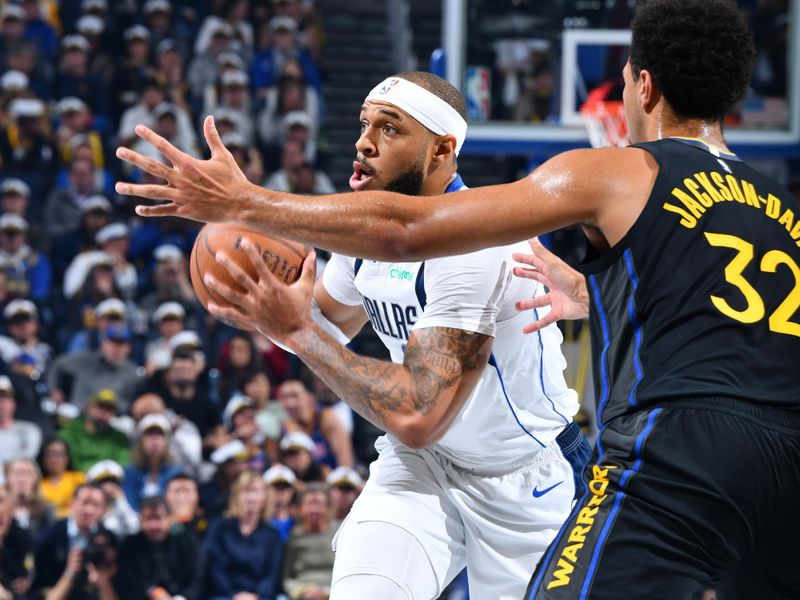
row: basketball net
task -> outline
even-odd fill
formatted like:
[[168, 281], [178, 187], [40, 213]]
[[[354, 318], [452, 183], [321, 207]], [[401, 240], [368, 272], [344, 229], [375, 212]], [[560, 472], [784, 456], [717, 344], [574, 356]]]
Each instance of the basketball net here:
[[629, 144], [628, 133], [623, 101], [615, 101], [595, 100], [586, 102], [581, 108], [581, 115], [588, 132], [591, 145], [595, 147], [624, 147]]

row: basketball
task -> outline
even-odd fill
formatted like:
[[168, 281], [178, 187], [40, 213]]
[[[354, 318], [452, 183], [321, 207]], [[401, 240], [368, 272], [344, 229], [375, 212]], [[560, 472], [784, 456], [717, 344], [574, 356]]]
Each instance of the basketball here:
[[219, 281], [240, 292], [245, 291], [215, 259], [215, 252], [224, 250], [251, 278], [257, 279], [256, 271], [241, 245], [242, 240], [246, 238], [254, 245], [265, 263], [278, 280], [288, 285], [293, 283], [300, 277], [303, 260], [310, 250], [302, 244], [271, 237], [238, 223], [208, 223], [200, 230], [192, 250], [190, 260], [190, 275], [193, 287], [199, 301], [206, 309], [210, 300], [223, 307], [227, 304], [226, 300], [208, 288], [203, 280], [206, 273], [210, 273]]

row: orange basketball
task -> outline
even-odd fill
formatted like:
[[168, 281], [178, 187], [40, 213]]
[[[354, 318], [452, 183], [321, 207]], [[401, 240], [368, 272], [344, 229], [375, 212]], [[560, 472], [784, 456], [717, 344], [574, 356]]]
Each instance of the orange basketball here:
[[242, 240], [246, 238], [256, 247], [263, 261], [278, 279], [288, 285], [294, 282], [300, 277], [303, 260], [310, 250], [302, 244], [268, 236], [239, 223], [211, 223], [205, 225], [198, 234], [190, 258], [190, 275], [194, 290], [201, 304], [206, 308], [210, 300], [223, 307], [227, 304], [226, 300], [208, 289], [203, 280], [204, 274], [209, 273], [218, 280], [241, 292], [246, 291], [232, 279], [225, 268], [215, 261], [215, 253], [220, 250], [225, 251], [252, 279], [257, 279], [256, 272], [248, 256], [241, 247]]

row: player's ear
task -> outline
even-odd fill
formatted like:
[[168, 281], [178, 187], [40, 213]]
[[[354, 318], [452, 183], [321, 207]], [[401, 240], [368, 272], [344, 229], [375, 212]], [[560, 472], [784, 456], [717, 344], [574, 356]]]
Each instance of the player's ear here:
[[660, 91], [656, 86], [653, 78], [648, 70], [641, 70], [639, 76], [639, 100], [644, 111], [648, 114], [653, 111], [661, 99], [662, 96]]
[[457, 144], [455, 136], [450, 134], [445, 134], [436, 138], [434, 149], [433, 160], [443, 162], [450, 161], [455, 155]]

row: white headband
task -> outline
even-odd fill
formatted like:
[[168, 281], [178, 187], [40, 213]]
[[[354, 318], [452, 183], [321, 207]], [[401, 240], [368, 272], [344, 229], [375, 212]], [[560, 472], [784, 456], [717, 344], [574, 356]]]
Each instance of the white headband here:
[[466, 137], [467, 123], [456, 110], [439, 97], [420, 86], [402, 78], [394, 77], [389, 77], [372, 89], [365, 99], [389, 103], [403, 110], [432, 132], [438, 135], [453, 134], [456, 139], [456, 155], [458, 155]]

